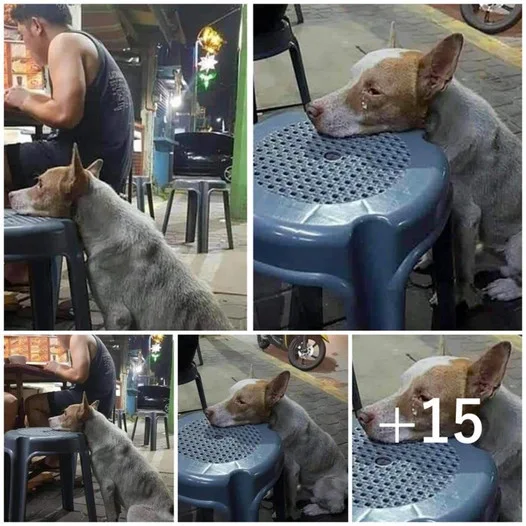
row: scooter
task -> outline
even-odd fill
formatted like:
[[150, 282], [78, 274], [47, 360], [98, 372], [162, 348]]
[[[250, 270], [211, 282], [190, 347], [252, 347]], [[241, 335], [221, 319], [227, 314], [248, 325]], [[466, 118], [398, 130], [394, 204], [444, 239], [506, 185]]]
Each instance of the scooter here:
[[293, 366], [301, 370], [306, 371], [316, 368], [323, 360], [326, 354], [326, 342], [329, 342], [329, 338], [325, 335], [258, 335], [257, 338], [259, 347], [264, 350], [271, 344], [287, 352], [289, 361]]
[[505, 31], [515, 25], [522, 17], [522, 4], [461, 4], [460, 9], [462, 16], [468, 25], [488, 34], [494, 34]]

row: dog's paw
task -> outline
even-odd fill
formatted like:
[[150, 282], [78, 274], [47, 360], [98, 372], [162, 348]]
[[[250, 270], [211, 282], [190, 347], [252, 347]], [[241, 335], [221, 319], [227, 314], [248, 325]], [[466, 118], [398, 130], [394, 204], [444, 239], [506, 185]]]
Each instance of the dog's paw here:
[[273, 488], [271, 488], [265, 495], [263, 498], [263, 500], [271, 500], [273, 497]]
[[436, 293], [435, 291], [429, 300], [429, 304], [433, 307], [437, 306], [438, 304], [438, 298], [437, 291]]
[[422, 256], [414, 267], [414, 270], [418, 272], [423, 272], [427, 270], [432, 265], [433, 261], [431, 251], [428, 251]]
[[302, 510], [303, 515], [311, 516], [315, 516], [323, 514], [327, 514], [327, 511], [322, 508], [317, 504], [313, 503], [306, 505]]
[[491, 283], [484, 289], [484, 293], [489, 296], [492, 300], [507, 301], [514, 300], [522, 296], [522, 288], [511, 278], [502, 278], [496, 280]]
[[463, 303], [465, 303], [469, 309], [475, 308], [483, 303], [483, 292], [473, 286], [469, 284], [463, 284], [456, 288], [455, 295], [455, 301], [456, 305]]

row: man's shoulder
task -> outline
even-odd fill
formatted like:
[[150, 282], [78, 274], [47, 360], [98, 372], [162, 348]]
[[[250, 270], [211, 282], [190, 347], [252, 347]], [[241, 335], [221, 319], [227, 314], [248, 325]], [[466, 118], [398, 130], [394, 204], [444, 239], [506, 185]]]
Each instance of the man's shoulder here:
[[57, 53], [68, 52], [77, 52], [81, 53], [86, 51], [88, 49], [93, 49], [94, 45], [93, 41], [86, 35], [78, 32], [70, 32], [66, 31], [55, 36], [51, 42], [50, 45], [49, 51]]

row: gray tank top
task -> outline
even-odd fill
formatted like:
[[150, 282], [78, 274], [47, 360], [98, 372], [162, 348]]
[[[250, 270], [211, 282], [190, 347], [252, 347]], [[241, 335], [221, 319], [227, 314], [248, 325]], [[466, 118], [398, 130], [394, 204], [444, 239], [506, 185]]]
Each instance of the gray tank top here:
[[86, 90], [83, 118], [75, 128], [67, 130], [59, 130], [55, 139], [77, 143], [83, 164], [86, 166], [98, 158], [102, 158], [104, 163], [100, 176], [101, 180], [109, 184], [117, 191], [121, 190], [131, 169], [133, 148], [134, 114], [133, 103], [130, 90], [122, 72], [113, 58], [101, 42], [87, 33], [80, 31], [71, 31], [85, 36], [91, 40], [97, 48], [99, 59], [99, 69], [96, 77]]

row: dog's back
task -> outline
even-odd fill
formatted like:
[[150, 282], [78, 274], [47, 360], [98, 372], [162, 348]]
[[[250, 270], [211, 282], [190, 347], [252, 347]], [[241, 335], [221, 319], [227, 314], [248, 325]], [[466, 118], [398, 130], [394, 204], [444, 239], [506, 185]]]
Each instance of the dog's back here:
[[85, 425], [85, 433], [91, 453], [92, 464], [96, 477], [100, 484], [109, 479], [116, 486], [116, 494], [120, 500], [122, 506], [128, 510], [150, 510], [155, 520], [173, 521], [174, 507], [173, 498], [160, 476], [148, 463], [134, 446], [126, 434], [109, 421], [100, 413], [93, 410]]
[[139, 329], [221, 330], [230, 328], [230, 323], [207, 285], [194, 276], [186, 264], [179, 260], [175, 252], [167, 243], [150, 218], [122, 199], [107, 185], [93, 178], [91, 191], [79, 200], [75, 219], [78, 224], [87, 253], [90, 278], [97, 301], [104, 311], [104, 304], [111, 304], [119, 299], [131, 313], [133, 327]]

